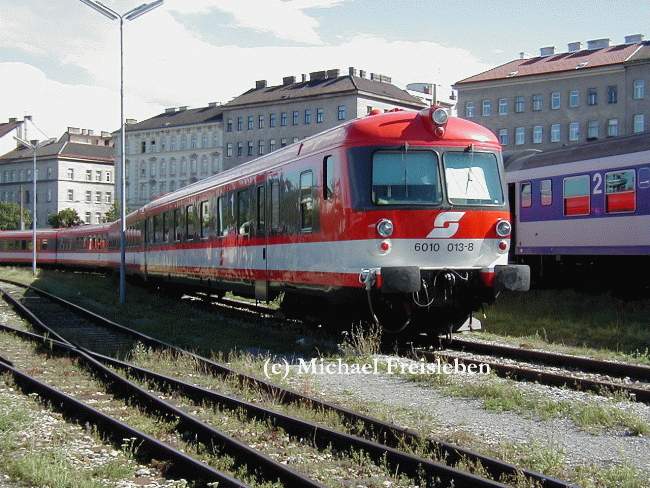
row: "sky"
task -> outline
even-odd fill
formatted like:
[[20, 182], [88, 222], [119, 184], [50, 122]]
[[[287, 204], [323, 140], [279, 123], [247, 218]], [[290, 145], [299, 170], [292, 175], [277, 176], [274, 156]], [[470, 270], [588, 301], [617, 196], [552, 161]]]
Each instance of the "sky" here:
[[[163, 6], [125, 25], [125, 116], [143, 120], [176, 105], [203, 106], [210, 102], [225, 102], [253, 87], [256, 80], [267, 79], [271, 85], [281, 83], [282, 77], [314, 71], [352, 66], [393, 77], [393, 82], [402, 87], [411, 82], [436, 82], [446, 87], [463, 78], [517, 58], [522, 51], [535, 56], [541, 46], [556, 45], [556, 52], [565, 51], [567, 42], [609, 37], [613, 44], [622, 43], [624, 35], [647, 32], [650, 2], [619, 0], [499, 0], [211, 0], [166, 0]], [[47, 137], [59, 136], [69, 126], [112, 131], [119, 127], [119, 26], [76, 0], [0, 0], [0, 121], [29, 114]], [[139, 5], [143, 0], [104, 0], [105, 4], [121, 13]]]

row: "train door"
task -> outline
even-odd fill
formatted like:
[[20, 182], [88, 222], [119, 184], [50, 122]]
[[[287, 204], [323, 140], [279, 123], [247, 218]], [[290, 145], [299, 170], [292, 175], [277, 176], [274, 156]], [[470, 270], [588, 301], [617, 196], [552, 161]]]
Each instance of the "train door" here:
[[508, 198], [510, 211], [511, 229], [511, 242], [509, 252], [509, 261], [513, 263], [516, 259], [516, 255], [517, 239], [516, 230], [518, 227], [518, 210], [516, 198], [517, 187], [517, 183], [508, 183]]
[[268, 270], [267, 261], [268, 231], [267, 226], [268, 224], [266, 216], [267, 202], [265, 181], [256, 187], [255, 203], [256, 201], [255, 218], [255, 233], [257, 246], [254, 246], [256, 255], [255, 262], [255, 296], [257, 300], [265, 301], [268, 300]]

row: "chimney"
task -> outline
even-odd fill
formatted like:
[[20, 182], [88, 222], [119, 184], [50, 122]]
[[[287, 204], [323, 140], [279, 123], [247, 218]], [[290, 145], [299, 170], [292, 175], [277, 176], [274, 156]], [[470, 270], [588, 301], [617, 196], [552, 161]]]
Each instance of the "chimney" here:
[[364, 70], [359, 70], [359, 77], [364, 78], [366, 77], [366, 71]]
[[267, 86], [267, 80], [257, 80], [255, 84], [255, 88], [258, 89], [266, 88]]
[[625, 36], [625, 44], [634, 44], [643, 42], [644, 36], [643, 34], [637, 34], [633, 35], [629, 35]]
[[15, 117], [11, 117], [13, 118], [9, 118], [9, 123], [13, 123], [17, 122], [17, 118]]
[[328, 79], [338, 78], [340, 75], [340, 70], [338, 69], [330, 69], [332, 70], [327, 70], [326, 74]]
[[610, 39], [608, 38], [601, 38], [603, 39], [588, 40], [587, 43], [587, 49], [590, 50], [594, 50], [598, 49], [607, 48], [610, 46]]
[[137, 123], [137, 119], [131, 118], [126, 118], [125, 123], [126, 125], [135, 124]]
[[188, 108], [188, 106], [180, 106], [178, 109], [179, 112], [186, 111]]
[[541, 57], [545, 57], [554, 55], [555, 51], [555, 47], [553, 46], [549, 46], [545, 47], [541, 47], [540, 50], [540, 55]]
[[301, 80], [302, 82], [306, 82], [307, 80], [307, 75], [305, 74], [301, 74]]
[[310, 81], [322, 80], [327, 78], [327, 72], [325, 71], [314, 71], [316, 72], [311, 72], [309, 73], [310, 79]]
[[214, 108], [221, 104], [218, 102], [209, 102], [207, 107]]
[[282, 78], [283, 84], [282, 82], [283, 86], [294, 84], [296, 81], [296, 77], [294, 76], [286, 76]]
[[109, 138], [111, 137], [111, 133], [110, 133], [106, 131], [101, 131], [101, 137], [104, 138]]
[[82, 133], [80, 129], [75, 127], [68, 127], [67, 133], [75, 135], [79, 135]]
[[353, 67], [350, 67], [348, 68], [349, 76], [358, 76], [358, 74], [357, 69]]
[[379, 76], [379, 81], [383, 83], [388, 83], [389, 85], [392, 81], [392, 78], [388, 76], [381, 74]]
[[174, 107], [168, 107], [170, 108], [166, 108], [164, 112], [167, 113], [174, 113], [176, 112], [176, 108]]

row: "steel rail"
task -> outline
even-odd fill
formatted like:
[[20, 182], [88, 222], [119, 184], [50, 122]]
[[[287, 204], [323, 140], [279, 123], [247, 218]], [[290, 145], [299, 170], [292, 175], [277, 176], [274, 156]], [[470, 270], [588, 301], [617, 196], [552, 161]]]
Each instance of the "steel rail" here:
[[378, 439], [388, 447], [398, 447], [405, 442], [421, 445], [424, 443], [428, 449], [437, 451], [451, 465], [466, 461], [479, 464], [495, 479], [517, 476], [523, 476], [545, 488], [563, 488], [575, 486], [572, 483], [548, 476], [532, 470], [523, 469], [511, 464], [438, 439], [421, 437], [416, 431], [363, 414], [354, 411], [345, 407], [299, 393], [254, 376], [238, 372], [230, 367], [132, 329], [111, 320], [37, 287], [2, 278], [0, 280], [17, 286], [30, 289], [101, 323], [107, 327], [111, 327], [131, 335], [149, 347], [160, 350], [164, 349], [179, 355], [184, 355], [191, 358], [213, 375], [235, 378], [240, 384], [253, 386], [268, 394], [284, 404], [296, 403], [309, 405], [314, 408], [334, 413], [352, 424], [362, 424], [368, 436]]
[[636, 401], [650, 404], [650, 389], [645, 389], [613, 382], [583, 378], [570, 375], [506, 364], [490, 361], [460, 357], [436, 351], [416, 351], [415, 356], [419, 354], [431, 362], [435, 362], [438, 358], [448, 363], [458, 362], [467, 366], [473, 365], [477, 370], [482, 365], [486, 365], [497, 375], [506, 378], [535, 382], [549, 386], [559, 387], [566, 386], [579, 391], [590, 391], [602, 394], [609, 391], [619, 391], [627, 394]]
[[536, 362], [546, 365], [567, 368], [575, 368], [585, 372], [620, 377], [625, 377], [641, 381], [650, 382], [650, 366], [645, 366], [597, 359], [554, 352], [545, 351], [488, 343], [466, 340], [454, 337], [451, 341], [446, 342], [445, 346], [449, 348], [478, 354], [495, 355], [518, 360]]
[[119, 420], [115, 419], [84, 403], [32, 377], [16, 368], [6, 358], [0, 358], [0, 371], [11, 375], [14, 381], [24, 394], [36, 393], [44, 401], [49, 402], [52, 409], [59, 411], [68, 419], [73, 419], [83, 425], [87, 423], [94, 425], [101, 433], [118, 445], [125, 439], [135, 439], [138, 444], [138, 455], [149, 460], [154, 459], [164, 460], [170, 462], [173, 468], [169, 471], [169, 475], [181, 477], [198, 482], [204, 487], [209, 483], [218, 482], [219, 486], [244, 488], [248, 485], [203, 463], [140, 431]]
[[239, 464], [249, 466], [251, 472], [259, 471], [266, 480], [279, 480], [287, 487], [304, 487], [323, 488], [322, 484], [278, 462], [223, 432], [210, 426], [179, 408], [160, 399], [146, 390], [122, 377], [96, 360], [75, 344], [64, 339], [38, 318], [24, 305], [2, 289], [0, 291], [7, 301], [24, 315], [32, 325], [62, 342], [74, 346], [70, 350], [90, 372], [106, 385], [108, 391], [126, 400], [134, 401], [144, 409], [166, 418], [179, 419], [176, 428], [179, 432], [192, 432], [197, 440], [208, 446], [220, 446], [237, 460]]

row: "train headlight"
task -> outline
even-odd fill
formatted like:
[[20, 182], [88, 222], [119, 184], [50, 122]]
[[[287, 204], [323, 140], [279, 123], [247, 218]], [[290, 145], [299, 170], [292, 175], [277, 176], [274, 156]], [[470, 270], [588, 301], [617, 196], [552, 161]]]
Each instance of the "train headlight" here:
[[437, 108], [431, 112], [431, 118], [433, 122], [437, 125], [442, 125], [446, 124], [448, 120], [448, 116], [447, 112], [443, 109], [441, 108]]
[[512, 228], [510, 222], [506, 220], [502, 220], [497, 223], [496, 228], [496, 233], [501, 237], [505, 237], [510, 235], [511, 233]]
[[381, 237], [387, 238], [392, 235], [394, 230], [394, 226], [391, 220], [387, 219], [382, 219], [376, 224], [376, 229], [378, 233]]

